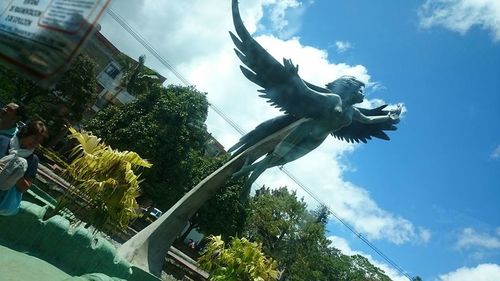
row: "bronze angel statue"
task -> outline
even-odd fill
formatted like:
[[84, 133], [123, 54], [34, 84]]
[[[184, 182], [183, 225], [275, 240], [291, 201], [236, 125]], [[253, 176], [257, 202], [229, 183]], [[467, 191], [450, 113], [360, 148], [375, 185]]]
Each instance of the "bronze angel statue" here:
[[301, 119], [307, 119], [285, 136], [262, 160], [254, 163], [246, 163], [241, 170], [233, 175], [234, 177], [250, 175], [246, 183], [247, 189], [268, 168], [282, 165], [300, 158], [320, 145], [326, 138], [330, 134], [339, 139], [349, 142], [361, 142], [365, 143], [373, 137], [390, 140], [384, 131], [395, 130], [402, 109], [398, 106], [396, 110], [386, 110], [386, 105], [371, 109], [358, 108], [354, 105], [363, 102], [364, 96], [363, 92], [365, 84], [351, 76], [344, 76], [337, 79], [323, 87], [316, 86], [303, 80], [298, 73], [298, 66], [294, 65], [290, 59], [283, 59], [283, 65], [274, 59], [258, 42], [253, 39], [245, 27], [240, 16], [237, 0], [232, 0], [232, 8], [233, 20], [237, 36], [230, 31], [230, 35], [236, 47], [235, 52], [245, 66], [240, 66], [241, 70], [245, 77], [262, 88], [260, 97], [266, 98], [270, 104], [278, 108], [285, 114], [263, 122], [240, 139], [228, 152], [234, 152], [233, 157], [241, 153], [264, 138]]

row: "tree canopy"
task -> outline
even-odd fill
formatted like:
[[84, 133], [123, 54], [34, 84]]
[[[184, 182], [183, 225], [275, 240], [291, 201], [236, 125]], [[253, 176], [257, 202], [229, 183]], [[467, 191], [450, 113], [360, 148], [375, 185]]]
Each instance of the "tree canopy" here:
[[[219, 188], [215, 195], [206, 202], [196, 213], [190, 220], [190, 228], [195, 228], [199, 231], [207, 235], [220, 235], [226, 242], [231, 237], [240, 235], [246, 220], [247, 212], [247, 206], [248, 200], [241, 200], [242, 187], [244, 183], [243, 179], [228, 181], [223, 187]], [[206, 176], [210, 174], [223, 165], [229, 159], [229, 155], [223, 155], [215, 158], [207, 157], [200, 157], [195, 169], [198, 170], [199, 178], [193, 179], [193, 182], [199, 182]], [[186, 230], [186, 235], [189, 233]]]
[[184, 87], [171, 85], [167, 87], [156, 85], [139, 95], [137, 100], [123, 106], [108, 106], [94, 117], [84, 123], [84, 128], [99, 136], [108, 144], [120, 150], [132, 150], [151, 162], [154, 166], [144, 173], [145, 180], [142, 184], [144, 194], [153, 199], [161, 209], [166, 209], [172, 205], [186, 192], [193, 186], [193, 179], [199, 178], [197, 170], [192, 168], [199, 157], [203, 155], [207, 134], [204, 122], [207, 116], [208, 103], [205, 94], [198, 91], [192, 87]]
[[41, 87], [36, 83], [4, 67], [0, 67], [0, 94], [3, 102], [8, 102], [14, 100], [23, 104], [26, 106], [31, 117], [42, 119], [49, 124], [52, 133], [61, 131], [65, 125], [78, 123], [82, 118], [84, 113], [95, 101], [97, 93], [97, 84], [94, 61], [84, 54], [79, 54], [71, 64], [69, 68], [52, 88], [46, 89]]
[[250, 240], [262, 243], [264, 253], [277, 260], [279, 267], [282, 272], [281, 280], [305, 281], [312, 280], [326, 281], [331, 280], [378, 280], [387, 281], [391, 279], [385, 275], [383, 271], [373, 265], [365, 258], [359, 255], [353, 256], [346, 256], [337, 249], [331, 246], [331, 242], [326, 238], [326, 225], [329, 213], [327, 208], [323, 206], [314, 211], [309, 211], [304, 201], [296, 196], [296, 192], [290, 192], [284, 187], [274, 190], [264, 187], [256, 191], [256, 195], [250, 200], [247, 223], [244, 232]]

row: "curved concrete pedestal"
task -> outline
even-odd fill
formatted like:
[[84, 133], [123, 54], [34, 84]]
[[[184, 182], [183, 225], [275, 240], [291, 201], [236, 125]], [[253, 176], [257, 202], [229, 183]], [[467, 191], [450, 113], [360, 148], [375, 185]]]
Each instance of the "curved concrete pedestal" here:
[[164, 261], [168, 250], [176, 238], [180, 233], [190, 218], [206, 201], [212, 197], [215, 193], [236, 171], [240, 170], [244, 163], [248, 159], [250, 163], [271, 151], [292, 129], [308, 119], [300, 119], [249, 148], [207, 177], [181, 198], [178, 202], [156, 221], [137, 234], [121, 246], [118, 250], [118, 254], [135, 265], [157, 276], [160, 276]]

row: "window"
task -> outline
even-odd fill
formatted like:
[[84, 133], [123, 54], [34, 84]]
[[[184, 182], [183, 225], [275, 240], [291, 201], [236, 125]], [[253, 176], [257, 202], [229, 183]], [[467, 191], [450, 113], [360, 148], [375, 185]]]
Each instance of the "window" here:
[[110, 63], [106, 68], [105, 71], [106, 74], [113, 79], [115, 79], [120, 72], [120, 71], [115, 65]]

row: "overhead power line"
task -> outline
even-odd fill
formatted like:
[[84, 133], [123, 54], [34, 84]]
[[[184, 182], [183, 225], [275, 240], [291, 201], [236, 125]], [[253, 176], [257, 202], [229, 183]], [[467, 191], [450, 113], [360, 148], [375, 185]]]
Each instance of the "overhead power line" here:
[[282, 166], [278, 168], [285, 174], [316, 201], [327, 209], [332, 216], [333, 216], [342, 224], [354, 234], [388, 263], [410, 280], [414, 279], [400, 266], [386, 255], [372, 243], [364, 236], [359, 232], [355, 230], [352, 226], [345, 221], [339, 216], [326, 204], [316, 195], [312, 192], [313, 191], [309, 188], [285, 168]]
[[[329, 213], [333, 216], [350, 231], [381, 257], [390, 265], [395, 268], [398, 272], [406, 277], [410, 280], [414, 280], [404, 269], [391, 259], [359, 232], [357, 231], [349, 224], [340, 217], [326, 204], [303, 183], [286, 169], [283, 167], [278, 168], [316, 201], [321, 205], [326, 207]], [[193, 85], [165, 59], [161, 56], [151, 44], [138, 32], [134, 30], [132, 26], [126, 22], [126, 20], [112, 9], [110, 8], [106, 11], [112, 18], [158, 60], [163, 65], [169, 70], [186, 86], [190, 86]], [[216, 106], [210, 103], [209, 106], [234, 129], [242, 136], [247, 133], [235, 122], [220, 109]]]
[[246, 134], [245, 130], [244, 130], [228, 116], [220, 109], [216, 106], [213, 104], [209, 103], [209, 104], [214, 111], [228, 123], [232, 127], [241, 135], [245, 135]]
[[149, 42], [145, 39], [128, 24], [125, 19], [115, 12], [110, 8], [106, 11], [110, 16], [142, 45], [156, 58], [166, 67], [186, 86], [192, 85], [167, 61], [153, 48]]
[[[186, 86], [191, 86], [192, 84], [180, 73], [165, 59], [161, 56], [151, 44], [138, 32], [133, 29], [126, 21], [123, 17], [110, 8], [106, 12], [123, 28], [135, 39], [143, 46], [162, 64], [169, 70]], [[243, 135], [245, 134], [244, 130], [242, 129], [216, 106], [210, 103], [209, 102], [209, 106], [220, 116], [228, 123], [239, 133]]]

